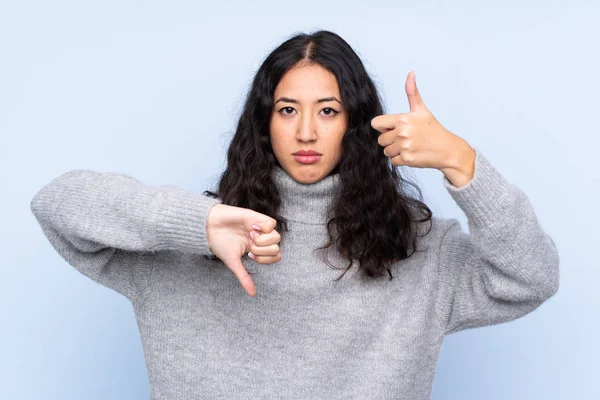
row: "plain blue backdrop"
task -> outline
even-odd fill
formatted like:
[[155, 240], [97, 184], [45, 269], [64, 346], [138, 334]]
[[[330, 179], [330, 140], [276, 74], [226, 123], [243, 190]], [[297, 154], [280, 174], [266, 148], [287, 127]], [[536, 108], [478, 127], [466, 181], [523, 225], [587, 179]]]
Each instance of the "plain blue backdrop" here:
[[[60, 258], [44, 236], [29, 208], [31, 199], [38, 189], [63, 172], [79, 168], [126, 173], [149, 185], [171, 184], [195, 192], [212, 189], [225, 165], [225, 153], [251, 79], [265, 56], [292, 33], [328, 29], [342, 35], [359, 54], [383, 95], [387, 113], [409, 112], [403, 85], [410, 70], [416, 70], [417, 85], [427, 106], [444, 126], [480, 149], [507, 179], [525, 190], [543, 227], [554, 238], [560, 253], [561, 280], [559, 292], [534, 312], [513, 322], [460, 332], [445, 338], [438, 362], [432, 399], [600, 399], [598, 364], [600, 317], [598, 243], [600, 191], [598, 121], [600, 11], [597, 1], [505, 1], [493, 6], [490, 2], [322, 1], [221, 2], [104, 0], [100, 1], [0, 1], [0, 108], [1, 240], [0, 301], [2, 324], [0, 331], [0, 399], [148, 399], [149, 388], [140, 339], [131, 304], [122, 296], [89, 280]], [[443, 188], [440, 170], [410, 169], [411, 176], [423, 190], [426, 203], [441, 217], [458, 217], [466, 231], [466, 217]]]

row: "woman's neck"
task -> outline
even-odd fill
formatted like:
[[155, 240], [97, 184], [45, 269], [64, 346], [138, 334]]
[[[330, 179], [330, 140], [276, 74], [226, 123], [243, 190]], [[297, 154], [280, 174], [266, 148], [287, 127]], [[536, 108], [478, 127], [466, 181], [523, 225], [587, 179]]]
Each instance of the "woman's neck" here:
[[326, 224], [329, 211], [340, 184], [339, 177], [339, 173], [332, 171], [333, 172], [321, 180], [311, 184], [300, 183], [295, 180], [280, 166], [275, 166], [272, 173], [273, 180], [278, 189], [282, 202], [281, 215], [289, 220], [315, 224]]

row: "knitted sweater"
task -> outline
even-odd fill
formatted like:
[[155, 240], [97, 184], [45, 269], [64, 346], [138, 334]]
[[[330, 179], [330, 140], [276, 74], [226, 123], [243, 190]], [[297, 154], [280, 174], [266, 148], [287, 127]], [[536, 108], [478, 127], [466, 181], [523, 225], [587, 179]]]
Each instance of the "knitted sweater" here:
[[[461, 330], [506, 322], [532, 312], [559, 289], [559, 256], [553, 240], [544, 232], [524, 192], [508, 182], [477, 148], [474, 177], [468, 184], [457, 189], [443, 176], [443, 184], [468, 218], [469, 234], [462, 232], [459, 220], [434, 217], [432, 228], [418, 245], [427, 249], [392, 265], [393, 278], [361, 279], [362, 272], [354, 266], [338, 281], [341, 271], [330, 268], [313, 250], [327, 241], [326, 213], [339, 183], [339, 175], [330, 175], [313, 184], [300, 184], [278, 166], [272, 173], [283, 201], [282, 215], [288, 219], [290, 229], [280, 244], [281, 262], [261, 265], [244, 255], [242, 261], [257, 286], [257, 294], [250, 298], [234, 275], [222, 262], [211, 259], [206, 237], [206, 222], [210, 207], [221, 200], [169, 186], [148, 186], [124, 174], [75, 169], [59, 176], [40, 189], [31, 202], [31, 208], [49, 242], [70, 265], [89, 278], [127, 297], [133, 305], [141, 336], [152, 399], [430, 399], [437, 358], [444, 336]], [[328, 258], [336, 266], [346, 266], [346, 260], [333, 250]]]

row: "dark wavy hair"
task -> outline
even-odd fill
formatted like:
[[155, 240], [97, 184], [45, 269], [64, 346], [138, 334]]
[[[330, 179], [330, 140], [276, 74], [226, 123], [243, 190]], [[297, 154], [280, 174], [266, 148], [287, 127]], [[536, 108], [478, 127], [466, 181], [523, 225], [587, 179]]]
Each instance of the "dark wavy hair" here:
[[[420, 230], [418, 224], [432, 220], [432, 212], [422, 201], [422, 193], [416, 184], [402, 178], [377, 141], [379, 132], [371, 127], [371, 119], [384, 113], [378, 92], [359, 57], [344, 39], [331, 31], [321, 30], [310, 34], [298, 33], [286, 40], [267, 56], [254, 77], [227, 153], [227, 166], [220, 179], [217, 192], [205, 191], [205, 195], [221, 198], [223, 204], [251, 209], [274, 218], [277, 222], [276, 228], [281, 235], [281, 242], [285, 239], [283, 228], [288, 231], [287, 220], [279, 214], [281, 199], [271, 174], [274, 167], [279, 165], [271, 146], [269, 128], [274, 102], [273, 95], [278, 82], [288, 70], [301, 63], [313, 63], [322, 66], [336, 77], [340, 90], [341, 100], [348, 118], [348, 128], [342, 140], [342, 159], [332, 173], [339, 173], [340, 189], [333, 200], [332, 217], [327, 223], [329, 241], [319, 249], [325, 250], [335, 244], [338, 250], [349, 262], [339, 280], [357, 260], [364, 276], [375, 277], [388, 275], [392, 279], [390, 264], [411, 256], [416, 250]], [[406, 190], [410, 186], [416, 189], [417, 198], [410, 197]], [[336, 269], [325, 257], [325, 263]]]

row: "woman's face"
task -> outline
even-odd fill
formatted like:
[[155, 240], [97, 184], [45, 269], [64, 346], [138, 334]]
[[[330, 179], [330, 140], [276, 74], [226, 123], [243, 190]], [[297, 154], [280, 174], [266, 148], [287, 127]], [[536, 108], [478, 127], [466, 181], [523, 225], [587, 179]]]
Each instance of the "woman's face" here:
[[[341, 142], [347, 128], [347, 115], [342, 106], [339, 88], [335, 76], [318, 64], [305, 64], [293, 67], [282, 78], [274, 91], [274, 106], [270, 122], [270, 136], [272, 148], [280, 165], [293, 179], [301, 183], [314, 183], [324, 178], [337, 166], [341, 159]], [[312, 151], [321, 154], [316, 157], [303, 157], [295, 155], [298, 151]]]

